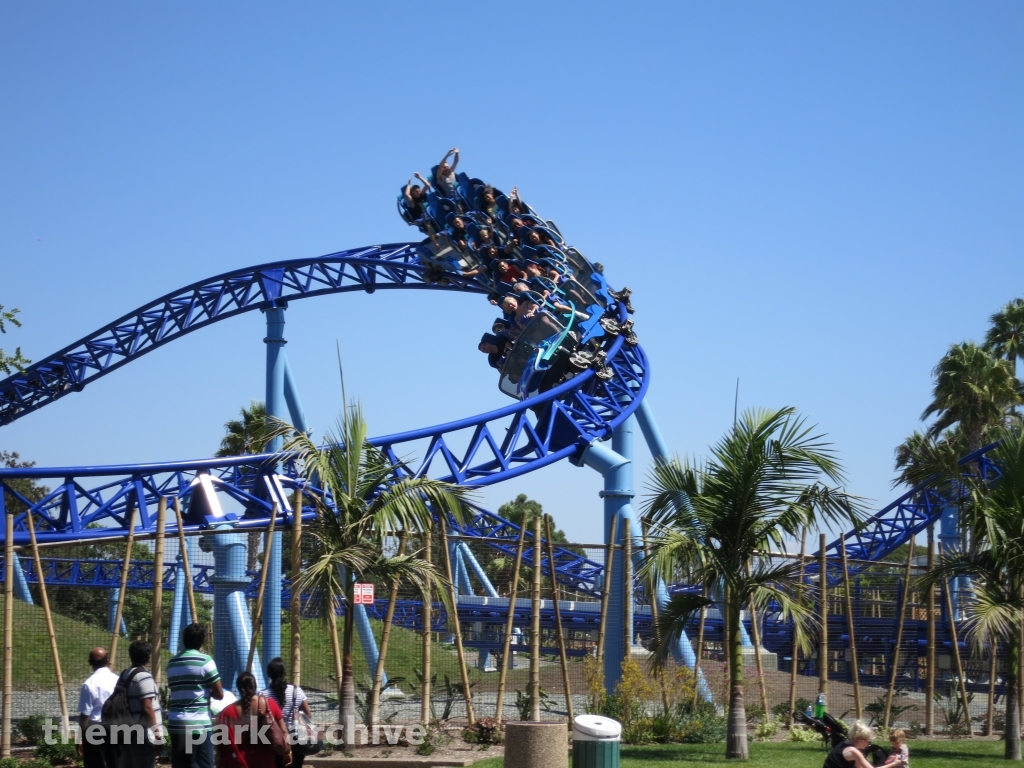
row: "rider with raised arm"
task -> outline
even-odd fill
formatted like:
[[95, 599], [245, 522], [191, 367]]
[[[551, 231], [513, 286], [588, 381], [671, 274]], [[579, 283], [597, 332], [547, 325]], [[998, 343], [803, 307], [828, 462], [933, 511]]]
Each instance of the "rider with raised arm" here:
[[[458, 164], [459, 158], [459, 151], [457, 147], [453, 147], [444, 157], [434, 171], [434, 182], [440, 193], [445, 197], [454, 200], [456, 196], [456, 181], [455, 170]], [[448, 157], [454, 157], [450, 166], [448, 163]]]

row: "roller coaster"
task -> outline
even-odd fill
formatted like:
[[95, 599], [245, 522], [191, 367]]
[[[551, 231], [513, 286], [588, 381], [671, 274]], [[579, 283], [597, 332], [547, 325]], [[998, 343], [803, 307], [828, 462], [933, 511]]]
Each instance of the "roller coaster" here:
[[[558, 227], [523, 202], [441, 163], [422, 187], [405, 186], [398, 202], [403, 219], [427, 235], [422, 241], [379, 245], [235, 270], [192, 284], [152, 301], [0, 383], [0, 426], [14, 422], [189, 333], [256, 309], [266, 314], [266, 412], [304, 431], [309, 429], [284, 348], [285, 310], [297, 300], [339, 293], [410, 289], [481, 294], [505, 312], [479, 345], [498, 374], [498, 389], [514, 401], [487, 413], [370, 440], [405, 471], [469, 486], [492, 485], [565, 460], [603, 473], [604, 533], [641, 539], [633, 508], [633, 429], [637, 424], [656, 461], [670, 457], [647, 399], [651, 367], [634, 331], [629, 290], [612, 291], [601, 267], [565, 242]], [[131, 525], [136, 540], [154, 536], [159, 498], [179, 499], [185, 534], [202, 534], [216, 564], [196, 564], [192, 576], [196, 592], [213, 595], [215, 616], [228, 616], [231, 642], [216, 643], [217, 664], [226, 680], [245, 665], [250, 635], [245, 599], [256, 592], [258, 577], [244, 570], [245, 532], [266, 530], [276, 509], [278, 535], [295, 521], [291, 494], [303, 493], [302, 519], [314, 519], [311, 488], [277, 442], [263, 455], [159, 463], [0, 470], [0, 514], [11, 498], [27, 509], [14, 518], [14, 545], [28, 544], [27, 516], [32, 515], [40, 546], [126, 540]], [[514, 552], [520, 528], [491, 512], [475, 507], [472, 518], [456, 527], [452, 546], [459, 620], [496, 628], [467, 636], [485, 665], [509, 603], [491, 584], [468, 543], [475, 537], [506, 553]], [[843, 539], [853, 563], [880, 561], [919, 532], [938, 522], [944, 544], [953, 547], [959, 536], [952, 493], [925, 486], [912, 489]], [[577, 629], [596, 629], [605, 581], [604, 566], [569, 548], [555, 546], [554, 573], [580, 600], [567, 604], [562, 617]], [[651, 636], [650, 602], [639, 588], [624, 584], [622, 565], [616, 562], [609, 582], [608, 635], [617, 638], [632, 624], [634, 636]], [[46, 584], [118, 589], [122, 577], [120, 561], [42, 558]], [[261, 649], [264, 660], [280, 655], [281, 611], [292, 598], [277, 544], [270, 560]], [[126, 581], [129, 589], [150, 589], [158, 578], [175, 596], [169, 649], [176, 647], [176, 628], [187, 615], [180, 562], [156, 574], [152, 563], [134, 563]], [[792, 628], [770, 613], [761, 626], [762, 644], [784, 664], [793, 657]], [[357, 628], [372, 670], [377, 652], [368, 621], [384, 614], [382, 604], [354, 607]], [[15, 569], [18, 597], [32, 600], [27, 585], [39, 580], [31, 559], [18, 557]], [[25, 478], [47, 481], [53, 489], [39, 502], [22, 497], [12, 483]], [[606, 685], [613, 686], [628, 648], [609, 642], [605, 658]], [[420, 630], [424, 613], [414, 600], [399, 604], [395, 623]], [[684, 632], [675, 656], [680, 664], [694, 664], [693, 648]], [[838, 579], [838, 539], [828, 546], [828, 581]], [[867, 628], [893, 647], [892, 621]], [[997, 476], [984, 450], [966, 459]], [[722, 637], [722, 622], [713, 615], [707, 621], [707, 638]], [[442, 632], [448, 618], [438, 604], [433, 628]], [[516, 612], [516, 627], [529, 627], [529, 607]], [[551, 605], [546, 603], [541, 625], [553, 624]], [[840, 647], [846, 628], [829, 624]], [[533, 566], [533, 547], [525, 548], [524, 564]], [[654, 599], [667, 600], [668, 590], [661, 589]], [[919, 645], [914, 631], [904, 643]], [[821, 577], [813, 564], [807, 578]]]

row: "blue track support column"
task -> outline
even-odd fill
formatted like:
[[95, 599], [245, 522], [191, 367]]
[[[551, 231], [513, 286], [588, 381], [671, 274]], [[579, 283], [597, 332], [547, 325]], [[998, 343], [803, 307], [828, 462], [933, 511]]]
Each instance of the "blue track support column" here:
[[[660, 432], [651, 407], [646, 397], [635, 412], [636, 419], [642, 434], [655, 462], [668, 462], [671, 458], [667, 446]], [[697, 656], [684, 630], [678, 644], [672, 650], [675, 661], [692, 669], [696, 669]], [[663, 582], [659, 579], [654, 597], [660, 609], [666, 607], [670, 598]], [[713, 698], [702, 671], [699, 672], [698, 688], [702, 697], [708, 700]], [[751, 645], [745, 631], [741, 628], [741, 635], [746, 645]]]
[[[120, 588], [113, 588], [109, 590], [108, 605], [108, 632], [113, 633], [117, 612], [117, 605], [119, 601], [120, 592]], [[120, 633], [125, 638], [128, 634], [126, 622], [122, 614]]]
[[182, 557], [179, 552], [175, 569], [175, 584], [172, 607], [170, 617], [170, 623], [167, 641], [167, 651], [170, 656], [176, 655], [178, 651], [179, 640], [183, 626], [182, 616], [183, 608], [186, 613], [189, 611], [187, 597], [187, 592], [184, 584], [185, 574]]
[[662, 462], [669, 461], [671, 458], [666, 445], [654, 418], [653, 412], [646, 397], [640, 404], [635, 413], [638, 424], [655, 461]]
[[[961, 549], [961, 532], [959, 522], [959, 511], [956, 505], [950, 504], [941, 513], [938, 539], [939, 543], [939, 549], [941, 553], [952, 553]], [[952, 580], [951, 587], [953, 592], [954, 618], [958, 621], [963, 618], [961, 608], [961, 597], [970, 587], [970, 581], [968, 577], [959, 577]]]
[[[583, 452], [582, 463], [602, 473], [604, 480], [604, 489], [600, 494], [604, 500], [604, 519], [605, 541], [610, 537], [612, 520], [618, 517], [616, 544], [621, 544], [626, 534], [638, 541], [638, 532], [631, 503], [633, 495], [632, 450], [633, 444], [632, 417], [614, 430], [611, 449], [596, 441]], [[632, 625], [632, 590], [627, 590], [624, 582], [621, 554], [614, 559], [611, 581], [612, 586], [608, 604], [604, 672], [606, 690], [613, 691], [621, 676], [621, 669], [627, 649], [622, 646], [625, 628]]]
[[19, 558], [15, 555], [13, 567], [15, 581], [14, 588], [14, 593], [16, 598], [30, 605], [35, 605]]
[[[672, 648], [672, 655], [677, 664], [698, 672], [697, 684], [700, 695], [705, 701], [713, 701], [713, 695], [707, 683], [702, 669], [697, 670], [697, 656], [684, 629], [677, 644]], [[656, 583], [654, 597], [660, 610], [668, 604], [670, 597], [663, 581], [659, 578]]]
[[[226, 688], [234, 689], [237, 677], [246, 667], [251, 636], [250, 615], [245, 596], [245, 590], [251, 580], [245, 575], [246, 553], [246, 536], [242, 534], [217, 534], [209, 537], [215, 559], [215, 575], [209, 579], [214, 588], [214, 619], [216, 623], [214, 657]], [[261, 690], [264, 686], [263, 671], [258, 650], [255, 654], [252, 671]]]
[[[371, 675], [375, 674], [379, 658], [379, 652], [366, 609], [364, 604], [354, 606], [353, 616], [355, 623], [355, 629], [364, 652], [364, 656], [369, 670], [371, 670]], [[387, 685], [388, 679], [386, 673], [382, 675], [382, 687]]]
[[[286, 419], [286, 381], [288, 377], [288, 366], [284, 350], [285, 307], [276, 306], [266, 310], [267, 334], [264, 340], [266, 347], [266, 413], [280, 419]], [[267, 588], [265, 593], [262, 617], [262, 634], [263, 656], [267, 661], [281, 656], [281, 599], [283, 535], [278, 531], [274, 533], [267, 574]], [[276, 438], [268, 448], [273, 451], [280, 450], [282, 441]], [[293, 399], [298, 407], [297, 395], [293, 390]]]
[[[457, 546], [462, 557], [464, 571], [472, 571], [480, 583], [487, 597], [499, 598], [500, 596], [470, 548], [466, 542], [460, 541]], [[482, 671], [496, 671], [491, 655], [490, 650], [480, 650], [478, 654], [478, 668]], [[499, 635], [492, 630], [488, 630], [482, 622], [474, 622], [474, 630], [485, 633], [485, 639], [494, 642], [500, 641]]]

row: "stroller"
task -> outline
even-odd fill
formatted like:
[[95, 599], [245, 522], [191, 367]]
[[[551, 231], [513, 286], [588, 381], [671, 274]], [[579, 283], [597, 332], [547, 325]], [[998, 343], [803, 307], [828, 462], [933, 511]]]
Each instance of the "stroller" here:
[[[848, 729], [840, 722], [826, 712], [819, 718], [812, 717], [798, 711], [794, 716], [794, 722], [803, 724], [822, 736], [823, 744], [826, 748], [834, 748], [847, 739]], [[882, 747], [872, 744], [865, 751], [865, 757], [875, 766], [882, 766], [888, 758], [888, 753]]]

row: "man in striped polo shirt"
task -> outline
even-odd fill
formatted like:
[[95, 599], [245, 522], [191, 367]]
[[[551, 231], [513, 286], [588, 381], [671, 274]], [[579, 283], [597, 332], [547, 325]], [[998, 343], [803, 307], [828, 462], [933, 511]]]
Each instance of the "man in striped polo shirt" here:
[[224, 693], [219, 672], [213, 659], [201, 651], [207, 633], [204, 626], [194, 623], [186, 627], [182, 634], [183, 650], [167, 663], [167, 683], [169, 691], [167, 726], [172, 738], [172, 768], [214, 768], [214, 751], [210, 736], [212, 725], [209, 703], [210, 698], [221, 700]]

